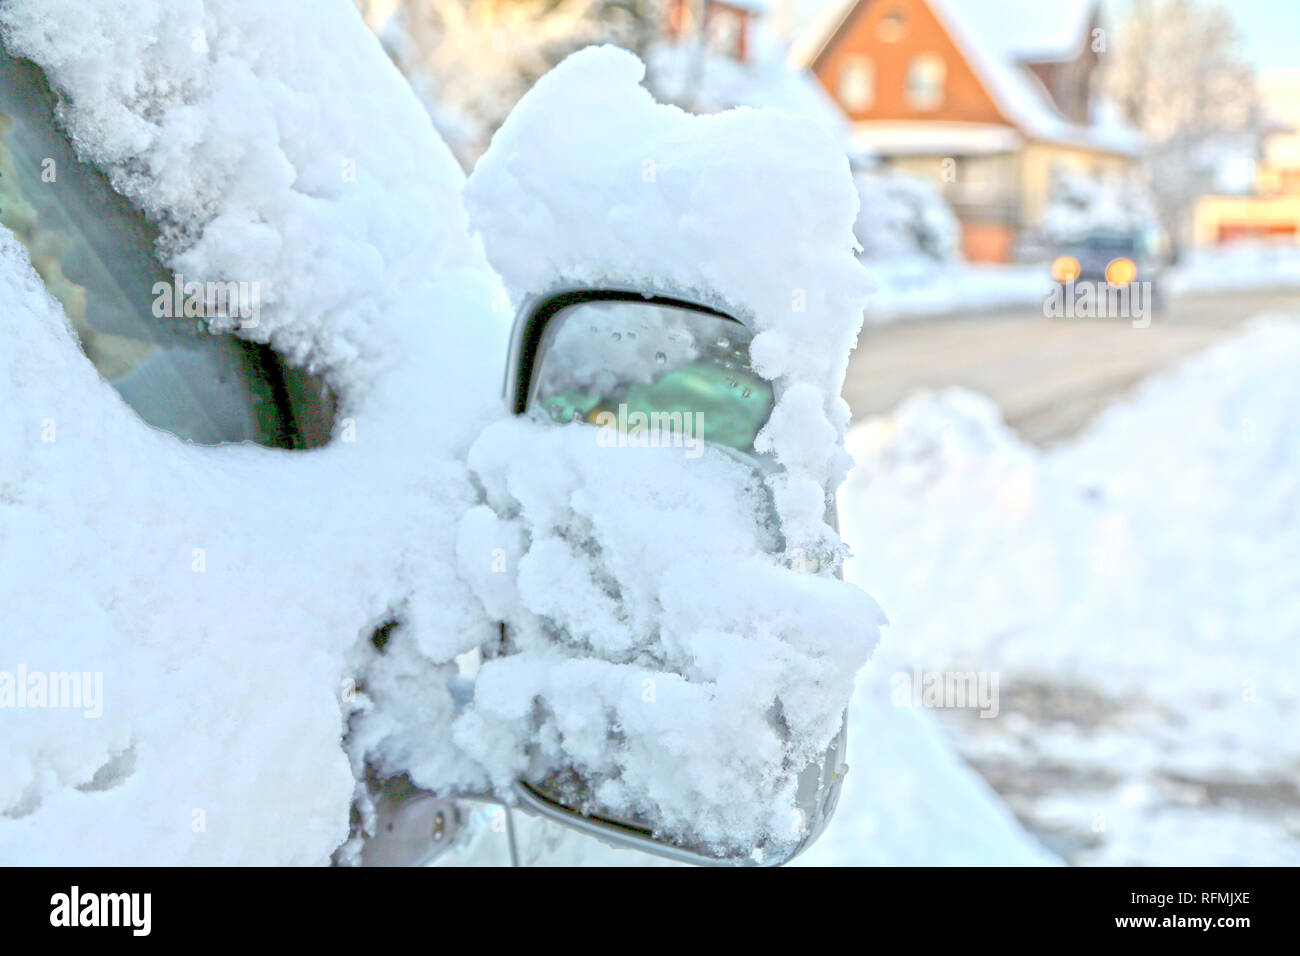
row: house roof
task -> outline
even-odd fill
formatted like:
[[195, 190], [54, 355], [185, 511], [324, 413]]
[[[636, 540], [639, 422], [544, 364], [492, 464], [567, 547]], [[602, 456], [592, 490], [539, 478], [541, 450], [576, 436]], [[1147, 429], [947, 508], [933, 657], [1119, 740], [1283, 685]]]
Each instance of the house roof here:
[[1043, 62], [1068, 59], [1078, 54], [1088, 39], [1088, 30], [1097, 8], [1097, 0], [1000, 0], [985, 7], [997, 16], [977, 17], [969, 0], [953, 2], [946, 3], [951, 16], [970, 19], [969, 28], [980, 32], [982, 42], [1011, 58], [1024, 62]]
[[[1077, 54], [1088, 40], [1088, 27], [1096, 13], [1097, 0], [983, 0], [925, 0], [1004, 114], [1029, 137], [1134, 155], [1142, 146], [1139, 135], [1103, 106], [1096, 111], [1090, 124], [1079, 124], [1063, 116], [1040, 81], [1024, 63], [1065, 59]], [[797, 63], [809, 68], [838, 33], [855, 9], [866, 0], [830, 0], [795, 44], [791, 54]]]

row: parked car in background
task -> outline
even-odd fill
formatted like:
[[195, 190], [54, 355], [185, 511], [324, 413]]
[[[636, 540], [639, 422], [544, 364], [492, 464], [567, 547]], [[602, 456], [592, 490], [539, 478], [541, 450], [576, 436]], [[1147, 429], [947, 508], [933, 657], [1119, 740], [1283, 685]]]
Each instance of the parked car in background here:
[[1052, 279], [1065, 286], [1087, 283], [1106, 284], [1118, 290], [1136, 282], [1148, 283], [1150, 302], [1159, 304], [1159, 276], [1167, 263], [1161, 238], [1157, 230], [1091, 230], [1060, 245], [1051, 266]]

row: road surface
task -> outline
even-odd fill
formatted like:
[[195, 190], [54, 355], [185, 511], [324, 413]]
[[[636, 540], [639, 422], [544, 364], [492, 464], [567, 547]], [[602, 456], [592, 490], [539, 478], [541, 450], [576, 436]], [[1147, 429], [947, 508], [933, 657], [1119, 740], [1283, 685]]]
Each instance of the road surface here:
[[988, 395], [999, 405], [1007, 422], [1029, 441], [1045, 446], [1074, 435], [1104, 406], [1127, 393], [1139, 381], [1232, 334], [1244, 320], [1267, 311], [1300, 312], [1300, 291], [1284, 291], [1185, 295], [1171, 299], [1146, 329], [1134, 329], [1128, 320], [1047, 319], [1040, 310], [1013, 309], [901, 321], [894, 324], [864, 328], [851, 362], [843, 393], [857, 420], [889, 411], [916, 389], [960, 385]]

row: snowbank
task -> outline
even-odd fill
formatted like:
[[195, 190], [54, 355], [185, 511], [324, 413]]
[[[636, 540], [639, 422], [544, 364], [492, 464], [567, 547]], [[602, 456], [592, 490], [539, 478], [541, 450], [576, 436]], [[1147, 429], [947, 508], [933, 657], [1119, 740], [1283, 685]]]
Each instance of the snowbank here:
[[961, 261], [937, 262], [928, 257], [910, 256], [864, 262], [876, 287], [867, 300], [866, 320], [872, 324], [882, 324], [903, 319], [968, 311], [1037, 307], [1043, 303], [1051, 282], [1047, 264], [1007, 265], [972, 264]]
[[855, 169], [854, 179], [860, 202], [854, 233], [862, 249], [862, 257], [867, 260], [926, 259], [937, 263], [948, 262], [958, 258], [960, 245], [960, 225], [951, 208], [935, 184], [928, 180], [883, 169]]
[[1287, 289], [1300, 288], [1300, 249], [1293, 245], [1240, 243], [1192, 250], [1184, 260], [1164, 274], [1163, 280], [1169, 290], [1176, 294], [1207, 293], [1233, 291]]
[[1300, 717], [1300, 682], [1294, 664], [1300, 605], [1294, 570], [1300, 565], [1300, 447], [1295, 443], [1300, 405], [1300, 323], [1278, 318], [1258, 321], [1248, 333], [1193, 359], [1102, 416], [1083, 438], [1047, 454], [1017, 440], [988, 400], [960, 390], [916, 397], [891, 416], [855, 428], [848, 444], [859, 464], [840, 495], [846, 540], [866, 542], [848, 567], [849, 576], [870, 582], [891, 616], [890, 645], [906, 667], [1001, 673], [1002, 711], [993, 721], [944, 714], [965, 756], [1008, 781], [1016, 808], [1076, 861], [1116, 863], [1293, 863], [1300, 859], [1294, 828], [1297, 739], [1286, 731]]

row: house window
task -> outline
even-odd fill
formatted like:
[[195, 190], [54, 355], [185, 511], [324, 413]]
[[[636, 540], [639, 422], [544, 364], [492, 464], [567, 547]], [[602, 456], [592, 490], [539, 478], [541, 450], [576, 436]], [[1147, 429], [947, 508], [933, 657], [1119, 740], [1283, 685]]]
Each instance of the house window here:
[[707, 21], [707, 46], [710, 51], [739, 60], [745, 60], [745, 47], [744, 36], [746, 15], [742, 12], [725, 7], [710, 5]]
[[905, 36], [905, 21], [902, 13], [897, 10], [892, 10], [883, 16], [877, 25], [877, 36], [882, 42], [891, 43], [899, 42]]
[[875, 73], [873, 60], [864, 56], [855, 56], [849, 60], [839, 73], [838, 88], [839, 99], [849, 112], [860, 112], [870, 108], [874, 100], [875, 86]]
[[936, 54], [928, 53], [915, 57], [908, 66], [906, 92], [908, 102], [915, 110], [934, 110], [943, 102], [946, 74], [946, 65], [943, 59]]

